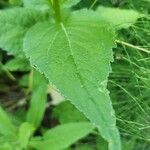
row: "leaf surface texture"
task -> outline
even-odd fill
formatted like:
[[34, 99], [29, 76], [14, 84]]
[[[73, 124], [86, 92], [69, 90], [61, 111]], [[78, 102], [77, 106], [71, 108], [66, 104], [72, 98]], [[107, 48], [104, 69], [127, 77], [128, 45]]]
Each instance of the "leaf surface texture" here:
[[116, 127], [116, 120], [113, 108], [110, 99], [108, 90], [106, 89], [107, 83], [107, 78], [111, 70], [110, 63], [113, 59], [112, 48], [115, 46], [114, 41], [114, 33], [110, 27], [106, 23], [98, 21], [94, 19], [88, 20], [91, 19], [87, 17], [85, 18], [77, 19], [71, 18], [64, 24], [57, 25], [49, 22], [39, 23], [30, 29], [26, 35], [24, 42], [24, 50], [32, 65], [35, 67], [48, 78], [49, 82], [59, 90], [61, 94], [71, 101], [93, 124], [97, 126], [103, 138], [105, 138], [109, 143], [109, 148], [113, 150], [120, 150], [120, 139], [118, 131]]

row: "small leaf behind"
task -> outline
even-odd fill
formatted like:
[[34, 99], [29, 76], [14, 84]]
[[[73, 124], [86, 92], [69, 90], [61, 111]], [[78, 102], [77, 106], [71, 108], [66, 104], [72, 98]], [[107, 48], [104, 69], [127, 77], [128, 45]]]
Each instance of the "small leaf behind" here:
[[63, 102], [54, 108], [52, 115], [54, 117], [58, 119], [61, 124], [72, 122], [75, 122], [88, 121], [86, 117], [85, 117], [83, 113], [82, 113], [73, 105], [68, 101], [64, 101], [66, 102]]
[[89, 123], [85, 122], [81, 122], [79, 123], [70, 123], [61, 125], [54, 128], [50, 130], [45, 133], [42, 139], [42, 141], [35, 141], [33, 140], [30, 144], [30, 145], [38, 150], [50, 150], [48, 149], [56, 150], [60, 150], [64, 149], [68, 147], [80, 139], [83, 138], [89, 134], [95, 128]]
[[49, 9], [49, 1], [51, 0], [23, 0], [24, 6], [24, 7], [29, 8], [36, 9], [45, 10]]
[[0, 48], [7, 51], [9, 54], [16, 55], [23, 55], [22, 48], [23, 41], [24, 35], [30, 27], [36, 23], [36, 22], [45, 20], [47, 17], [46, 13], [43, 13], [40, 11], [30, 9], [18, 8], [14, 8], [12, 9], [0, 10]]
[[22, 124], [19, 129], [19, 133], [18, 137], [19, 143], [21, 145], [19, 145], [21, 149], [25, 149], [29, 146], [28, 145], [30, 138], [32, 135], [35, 129], [34, 128], [32, 125], [26, 122]]
[[109, 23], [115, 27], [117, 29], [126, 28], [130, 26], [136, 22], [138, 18], [142, 17], [142, 15], [138, 12], [134, 10], [130, 10], [117, 8], [112, 8], [102, 7], [102, 6], [98, 8], [96, 12], [99, 13], [99, 18]]
[[14, 136], [15, 135], [16, 129], [13, 124], [12, 124], [10, 119], [6, 112], [1, 108], [3, 107], [0, 107], [0, 134], [4, 135], [5, 136], [9, 136], [7, 135]]
[[60, 0], [64, 6], [65, 7], [71, 7], [79, 3], [81, 0]]
[[47, 82], [44, 77], [43, 75], [42, 75], [38, 72], [34, 70], [33, 77], [33, 91], [30, 103], [30, 105], [29, 109], [27, 113], [27, 117], [26, 120], [30, 123], [37, 129], [41, 122], [42, 121], [46, 106], [47, 98]]
[[17, 57], [7, 62], [4, 66], [7, 70], [12, 71], [29, 71], [30, 70], [30, 66], [28, 61], [24, 58]]

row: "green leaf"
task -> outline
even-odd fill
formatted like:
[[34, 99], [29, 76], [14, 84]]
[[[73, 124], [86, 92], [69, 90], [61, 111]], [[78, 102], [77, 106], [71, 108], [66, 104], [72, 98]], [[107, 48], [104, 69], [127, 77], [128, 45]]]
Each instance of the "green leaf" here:
[[32, 135], [35, 129], [34, 128], [32, 125], [26, 122], [22, 124], [19, 129], [19, 133], [18, 137], [19, 139], [18, 138], [20, 145], [18, 146], [22, 149], [26, 149], [28, 145], [30, 138]]
[[131, 139], [126, 140], [128, 139], [124, 139], [122, 144], [123, 146], [123, 150], [134, 150], [136, 142], [135, 138], [134, 137]]
[[99, 18], [105, 21], [106, 21], [112, 25], [116, 28], [118, 29], [125, 28], [129, 27], [130, 26], [136, 22], [138, 18], [142, 17], [142, 15], [138, 12], [134, 10], [130, 10], [117, 8], [112, 8], [102, 7], [102, 6], [98, 8], [96, 12], [99, 14]]
[[28, 61], [27, 60], [23, 58], [18, 57], [16, 58], [15, 58], [7, 62], [4, 66], [7, 70], [12, 71], [29, 71], [30, 70], [30, 66]]
[[26, 74], [22, 76], [19, 81], [19, 85], [23, 87], [28, 87], [29, 83], [29, 76], [30, 75]]
[[[114, 40], [114, 33], [108, 24], [98, 21], [96, 16], [88, 15], [82, 16], [80, 10], [80, 15], [73, 16], [69, 18], [65, 24], [61, 24], [59, 25], [48, 22], [43, 23], [39, 23], [30, 29], [26, 35], [24, 42], [24, 50], [32, 65], [36, 67], [40, 72], [45, 74], [49, 81], [51, 85], [55, 86], [60, 93], [73, 103], [91, 122], [97, 126], [103, 138], [105, 138], [109, 143], [109, 149], [114, 150], [120, 150], [120, 137], [118, 131], [116, 127], [116, 120], [114, 112], [110, 98], [108, 90], [106, 89], [108, 76], [111, 70], [110, 62], [113, 60], [113, 54], [112, 49], [115, 45]], [[83, 14], [85, 13], [83, 9]]]
[[24, 7], [37, 9], [44, 10], [49, 9], [49, 0], [23, 0], [24, 6]]
[[[37, 9], [44, 10], [50, 9], [50, 2], [54, 3], [51, 1], [53, 0], [23, 0], [24, 6], [24, 7]], [[82, 0], [60, 0], [61, 5], [65, 8], [68, 8], [73, 6], [80, 2]]]
[[45, 13], [43, 13], [40, 11], [28, 9], [18, 8], [12, 8], [14, 9], [1, 10], [0, 13], [0, 47], [4, 50], [5, 50], [9, 53], [15, 55], [23, 55], [22, 48], [24, 34], [26, 33], [28, 29], [38, 21], [42, 21], [46, 19], [47, 18]]
[[[94, 150], [95, 149], [93, 145], [93, 147], [89, 144], [90, 145], [86, 144], [84, 144], [82, 145], [77, 147], [76, 149], [79, 150]], [[70, 148], [70, 150], [71, 150], [71, 149]]]
[[144, 0], [142, 1], [149, 2], [150, 2], [150, 0]]
[[96, 149], [99, 150], [108, 150], [108, 143], [103, 139], [99, 136], [98, 138], [97, 136], [96, 145]]
[[61, 125], [54, 128], [53, 128], [45, 133], [41, 141], [36, 141], [33, 140], [30, 144], [30, 145], [38, 150], [50, 150], [48, 149], [56, 150], [60, 150], [64, 149], [68, 147], [80, 139], [83, 138], [89, 134], [95, 128], [89, 123], [79, 122], [81, 123], [70, 123]]
[[52, 115], [54, 118], [58, 118], [59, 122], [62, 124], [71, 122], [75, 122], [88, 121], [83, 114], [84, 113], [82, 113], [78, 110], [77, 109], [77, 108], [68, 101], [64, 101], [66, 102], [63, 102], [54, 108]]
[[7, 135], [14, 136], [15, 135], [16, 129], [11, 122], [10, 118], [9, 117], [6, 112], [1, 108], [3, 107], [0, 107], [0, 134], [4, 135], [5, 136], [9, 136]]
[[[94, 143], [92, 146], [89, 142], [89, 144], [81, 143], [78, 144], [78, 142], [75, 146], [75, 150], [95, 150], [95, 148]], [[63, 149], [64, 150], [72, 150], [74, 148], [69, 147], [71, 148]]]
[[5, 143], [0, 146], [0, 150], [13, 150], [13, 148], [9, 143]]
[[22, 0], [9, 0], [9, 3], [12, 5], [17, 5], [15, 6], [19, 5], [18, 6], [22, 4]]
[[27, 113], [27, 118], [26, 120], [30, 123], [37, 129], [41, 122], [42, 121], [46, 106], [47, 98], [47, 81], [45, 79], [39, 72], [35, 71], [34, 70], [33, 79], [33, 90], [32, 97], [30, 103], [30, 107]]
[[81, 1], [82, 0], [60, 0], [64, 6], [65, 7], [70, 7], [75, 5]]

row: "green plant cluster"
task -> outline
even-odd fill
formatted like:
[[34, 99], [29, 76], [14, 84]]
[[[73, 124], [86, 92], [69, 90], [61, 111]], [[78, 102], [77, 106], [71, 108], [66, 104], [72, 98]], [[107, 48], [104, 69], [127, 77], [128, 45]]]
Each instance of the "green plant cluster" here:
[[[150, 121], [150, 61], [149, 56], [150, 36], [150, 2], [147, 0], [142, 0], [138, 2], [135, 0], [106, 0], [105, 2], [102, 0], [41, 0], [3, 0], [0, 4], [0, 74], [2, 81], [0, 79], [0, 95], [2, 98], [0, 109], [0, 150], [95, 150], [142, 150], [140, 149], [149, 150], [150, 145], [149, 141], [150, 137], [149, 125]], [[57, 97], [53, 98], [52, 88], [56, 90], [63, 97], [64, 101], [59, 104], [54, 104], [53, 101], [58, 101]], [[15, 94], [15, 100], [12, 99]], [[17, 88], [13, 86], [17, 84]], [[15, 89], [16, 93], [11, 89]]]

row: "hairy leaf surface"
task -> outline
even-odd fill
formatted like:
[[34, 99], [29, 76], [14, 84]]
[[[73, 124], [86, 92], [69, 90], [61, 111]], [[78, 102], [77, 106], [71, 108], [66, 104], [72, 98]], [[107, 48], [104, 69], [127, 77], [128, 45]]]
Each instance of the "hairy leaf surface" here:
[[30, 29], [26, 35], [24, 42], [24, 50], [32, 65], [36, 67], [40, 72], [45, 74], [51, 84], [59, 90], [61, 94], [71, 101], [79, 110], [83, 112], [90, 121], [97, 126], [103, 138], [105, 138], [109, 143], [110, 149], [115, 150], [120, 150], [120, 140], [117, 128], [116, 127], [116, 120], [113, 108], [110, 99], [108, 90], [106, 89], [107, 83], [107, 78], [111, 70], [110, 63], [113, 59], [112, 49], [115, 45], [114, 42], [114, 33], [106, 23], [97, 21], [93, 18], [87, 17], [84, 20], [83, 17], [79, 19], [79, 15], [77, 20], [75, 17], [69, 19], [65, 24], [61, 24], [59, 25], [48, 22], [43, 23], [39, 23]]
[[41, 21], [47, 19], [46, 14], [39, 11], [28, 9], [19, 8], [15, 8], [13, 9], [1, 10], [0, 13], [0, 47], [5, 50], [9, 52], [8, 53], [15, 55], [20, 55], [22, 54], [22, 50], [23, 40], [24, 35], [28, 29], [38, 21]]
[[50, 150], [48, 149], [56, 150], [60, 150], [64, 149], [68, 147], [80, 139], [84, 137], [90, 133], [95, 128], [89, 123], [85, 122], [82, 122], [78, 123], [70, 123], [61, 125], [54, 128], [50, 130], [45, 133], [42, 139], [42, 141], [32, 141], [30, 145], [37, 149], [38, 150]]

